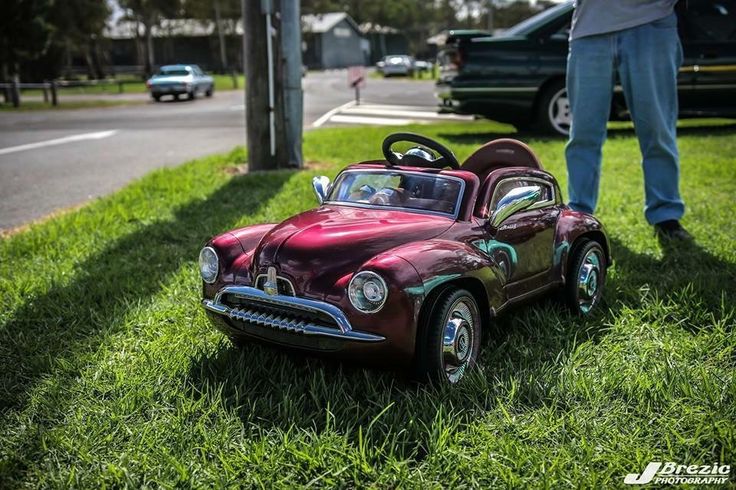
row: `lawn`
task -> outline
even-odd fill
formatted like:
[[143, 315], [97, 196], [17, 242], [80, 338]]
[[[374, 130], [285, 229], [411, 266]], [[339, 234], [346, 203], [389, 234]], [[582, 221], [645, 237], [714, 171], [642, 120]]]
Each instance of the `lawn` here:
[[[681, 129], [682, 189], [688, 208], [684, 224], [697, 238], [697, 245], [663, 250], [642, 218], [643, 188], [637, 143], [626, 126], [613, 131], [606, 147], [600, 215], [611, 235], [615, 266], [609, 274], [604, 306], [592, 319], [572, 318], [552, 301], [542, 301], [500, 317], [486, 333], [478, 370], [459, 388], [416, 385], [393, 373], [287, 354], [257, 345], [237, 350], [209, 325], [199, 304], [198, 250], [209, 236], [236, 226], [278, 220], [316, 205], [309, 181], [319, 172], [332, 176], [348, 162], [380, 157], [380, 142], [391, 128], [329, 128], [305, 133], [304, 150], [312, 170], [240, 175], [234, 170], [245, 161], [242, 150], [155, 172], [113, 195], [0, 240], [0, 487], [160, 487], [290, 486], [459, 487], [621, 487], [626, 473], [639, 473], [651, 460], [692, 464], [735, 463], [736, 385], [733, 378], [736, 361], [736, 238], [733, 198], [736, 193], [736, 124], [727, 122]], [[509, 127], [482, 122], [409, 128], [445, 142], [462, 158], [487, 139], [508, 135]], [[565, 187], [563, 142], [522, 136]]]
[[[66, 94], [82, 95], [89, 94], [109, 94], [114, 95], [120, 93], [120, 87], [117, 81], [112, 83], [101, 83], [97, 85], [62, 87], [58, 89], [60, 100]], [[236, 88], [241, 89], [244, 88], [244, 75], [237, 75], [237, 88], [233, 82], [232, 75], [212, 74], [215, 84], [215, 90], [231, 90]], [[143, 93], [148, 91], [144, 81], [139, 78], [124, 77], [119, 80], [123, 81], [123, 93]], [[28, 89], [22, 91], [22, 95], [30, 95], [39, 96], [43, 95], [42, 89]]]
[[57, 110], [80, 109], [96, 108], [115, 107], [133, 105], [140, 105], [148, 102], [145, 100], [139, 100], [121, 99], [117, 100], [113, 99], [99, 100], [76, 100], [68, 101], [60, 100], [58, 105], [54, 106], [49, 103], [35, 100], [27, 101], [23, 101], [17, 109], [10, 104], [0, 104], [0, 112], [20, 111]]

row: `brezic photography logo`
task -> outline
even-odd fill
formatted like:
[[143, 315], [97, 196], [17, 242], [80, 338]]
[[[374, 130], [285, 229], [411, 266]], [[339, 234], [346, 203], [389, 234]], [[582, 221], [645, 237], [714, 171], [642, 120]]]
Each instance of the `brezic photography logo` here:
[[686, 465], [673, 462], [650, 462], [641, 473], [635, 473], [627, 474], [624, 479], [625, 484], [635, 485], [656, 484], [664, 485], [681, 484], [701, 485], [712, 484], [724, 484], [729, 481], [731, 469], [730, 465], [715, 463], [708, 465]]

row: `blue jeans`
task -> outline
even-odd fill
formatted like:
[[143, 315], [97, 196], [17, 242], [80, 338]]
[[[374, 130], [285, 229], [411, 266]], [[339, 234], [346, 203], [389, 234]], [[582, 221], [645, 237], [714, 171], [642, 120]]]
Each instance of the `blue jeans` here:
[[567, 86], [572, 122], [569, 141], [565, 150], [568, 173], [569, 206], [576, 210], [593, 213], [597, 205], [603, 144], [605, 140], [616, 71], [634, 124], [643, 159], [642, 163], [645, 183], [645, 216], [650, 225], [672, 219], [680, 219], [684, 213], [684, 205], [679, 192], [679, 160], [676, 139], [676, 125], [678, 112], [677, 89], [677, 74], [682, 61], [682, 50], [677, 31], [677, 19], [674, 13], [667, 17], [644, 25], [616, 32], [571, 40], [567, 69]]

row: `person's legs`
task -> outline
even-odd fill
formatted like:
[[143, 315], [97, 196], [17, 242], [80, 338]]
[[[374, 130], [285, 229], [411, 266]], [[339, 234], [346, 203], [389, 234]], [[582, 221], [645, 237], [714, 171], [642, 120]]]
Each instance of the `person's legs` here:
[[570, 104], [572, 124], [569, 139], [565, 151], [568, 173], [569, 206], [575, 210], [593, 213], [597, 204], [602, 153], [602, 146], [606, 138], [607, 123], [609, 118], [614, 80], [614, 45], [615, 35], [597, 35], [574, 40], [570, 44], [567, 69], [567, 92]]
[[632, 116], [642, 155], [645, 186], [645, 215], [648, 222], [654, 224], [680, 219], [684, 213], [684, 205], [679, 192], [679, 159], [676, 141], [676, 125], [678, 112], [677, 89], [677, 76], [682, 60], [682, 52], [677, 30], [677, 17], [673, 15], [645, 25], [621, 31], [619, 35], [619, 73], [627, 105]]

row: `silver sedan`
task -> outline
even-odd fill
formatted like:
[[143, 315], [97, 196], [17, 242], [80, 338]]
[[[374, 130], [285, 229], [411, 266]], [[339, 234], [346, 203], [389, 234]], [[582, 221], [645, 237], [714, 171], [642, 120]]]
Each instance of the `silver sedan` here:
[[162, 66], [159, 72], [150, 78], [146, 83], [152, 97], [155, 101], [159, 101], [162, 96], [167, 95], [172, 95], [176, 100], [181, 95], [185, 95], [190, 99], [194, 99], [197, 95], [202, 94], [208, 97], [212, 96], [214, 89], [214, 81], [212, 77], [206, 74], [196, 65], [182, 65], [172, 65]]

